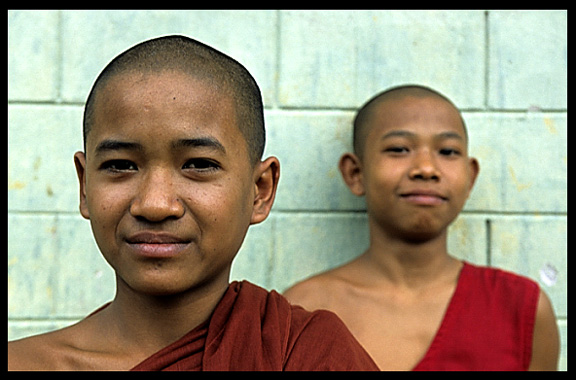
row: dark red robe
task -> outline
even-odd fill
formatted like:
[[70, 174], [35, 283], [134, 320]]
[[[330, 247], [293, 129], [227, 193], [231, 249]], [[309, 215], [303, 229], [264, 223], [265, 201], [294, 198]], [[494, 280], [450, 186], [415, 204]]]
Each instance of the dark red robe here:
[[219, 303], [209, 321], [193, 329], [179, 340], [159, 351], [136, 366], [132, 370], [183, 370], [232, 371], [253, 371], [257, 370], [272, 371], [302, 371], [317, 370], [324, 371], [371, 370], [378, 371], [377, 366], [336, 315], [328, 311], [309, 312], [300, 307], [290, 305], [286, 299], [275, 291], [269, 292], [247, 281], [232, 283]]

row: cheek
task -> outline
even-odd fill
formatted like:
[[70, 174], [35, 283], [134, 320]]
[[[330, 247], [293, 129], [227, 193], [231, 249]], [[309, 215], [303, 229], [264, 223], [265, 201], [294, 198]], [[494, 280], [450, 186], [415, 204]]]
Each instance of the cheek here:
[[450, 184], [450, 188], [452, 192], [452, 198], [457, 201], [457, 205], [462, 208], [469, 195], [471, 183], [470, 175], [464, 170], [460, 170], [454, 169], [450, 174], [448, 178]]
[[231, 177], [223, 179], [216, 184], [207, 184], [193, 188], [188, 188], [185, 198], [188, 204], [189, 210], [194, 214], [196, 219], [204, 225], [204, 229], [232, 229], [234, 225], [249, 223], [251, 212], [250, 204], [251, 206], [249, 186], [243, 181]]
[[254, 203], [250, 199], [249, 192], [245, 184], [237, 181], [231, 181], [230, 186], [225, 186], [214, 195], [211, 209], [218, 212], [212, 212], [213, 222], [219, 225], [223, 224], [228, 226], [249, 224], [252, 210], [250, 206]]
[[401, 180], [404, 174], [404, 170], [400, 164], [396, 165], [392, 163], [381, 163], [383, 164], [373, 166], [370, 170], [365, 173], [364, 177], [364, 181], [366, 188], [367, 195], [370, 193], [375, 193], [378, 198], [388, 194], [389, 192], [393, 192], [397, 185]]
[[125, 199], [131, 190], [125, 186], [112, 185], [112, 186], [104, 184], [87, 185], [87, 203], [91, 213], [105, 214], [111, 212], [121, 204], [125, 202]]
[[129, 199], [125, 196], [129, 193], [129, 189], [116, 189], [101, 185], [92, 188], [88, 187], [87, 196], [87, 205], [90, 215], [90, 220], [95, 234], [101, 235], [114, 230], [125, 212], [129, 204]]
[[214, 188], [210, 191], [206, 191], [200, 200], [201, 204], [196, 203], [190, 206], [191, 213], [193, 214], [194, 222], [200, 233], [199, 248], [212, 267], [221, 270], [230, 265], [242, 245], [249, 226], [251, 216], [248, 205], [246, 195], [241, 193], [238, 188], [231, 187], [235, 191], [227, 191], [223, 188]]

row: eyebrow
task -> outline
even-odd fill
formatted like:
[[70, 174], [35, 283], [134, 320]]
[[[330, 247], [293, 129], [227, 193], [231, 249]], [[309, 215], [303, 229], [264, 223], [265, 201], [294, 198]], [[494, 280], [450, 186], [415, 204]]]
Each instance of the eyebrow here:
[[381, 139], [382, 140], [395, 137], [413, 137], [417, 136], [413, 133], [408, 131], [400, 130], [394, 130], [392, 131], [391, 131], [382, 136]]
[[185, 139], [181, 139], [177, 140], [172, 143], [172, 148], [176, 149], [181, 148], [188, 148], [203, 147], [212, 148], [221, 151], [222, 153], [226, 153], [226, 149], [216, 138], [210, 137], [197, 137], [199, 138]]
[[[171, 144], [173, 149], [185, 148], [206, 147], [216, 149], [226, 154], [226, 150], [222, 144], [216, 139], [212, 137], [198, 137], [200, 138], [182, 139], [178, 139]], [[102, 154], [106, 152], [123, 150], [134, 151], [138, 151], [140, 152], [144, 150], [144, 146], [142, 144], [135, 142], [131, 142], [111, 139], [107, 139], [100, 142], [95, 149], [96, 154]]]
[[[402, 137], [413, 138], [418, 136], [414, 133], [409, 131], [403, 130], [394, 130], [389, 132], [382, 136], [381, 140], [396, 137]], [[462, 136], [455, 132], [446, 131], [448, 132], [442, 132], [434, 136], [437, 139], [456, 139], [464, 141], [465, 140]]]
[[456, 139], [464, 141], [466, 139], [459, 134], [455, 132], [443, 132], [435, 136], [444, 139]]
[[96, 155], [104, 153], [110, 151], [126, 150], [137, 151], [143, 151], [143, 145], [138, 143], [122, 141], [118, 140], [108, 139], [100, 142], [97, 146], [95, 150]]

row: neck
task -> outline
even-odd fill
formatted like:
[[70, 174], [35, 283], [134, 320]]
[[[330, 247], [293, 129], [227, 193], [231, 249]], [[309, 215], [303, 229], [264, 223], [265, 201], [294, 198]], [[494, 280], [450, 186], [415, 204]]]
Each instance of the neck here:
[[145, 351], [152, 353], [174, 342], [196, 327], [208, 320], [227, 289], [228, 283], [194, 290], [184, 294], [165, 296], [154, 296], [138, 293], [131, 288], [118, 277], [117, 282], [117, 294], [112, 303], [101, 313], [103, 318], [102, 322], [106, 324], [104, 331], [110, 333], [110, 341], [115, 341], [123, 346], [133, 350]]
[[376, 231], [371, 225], [370, 246], [363, 256], [364, 263], [378, 272], [378, 276], [395, 285], [415, 289], [427, 286], [432, 282], [444, 277], [446, 273], [455, 269], [458, 274], [461, 265], [459, 261], [449, 255], [447, 251], [447, 230], [429, 239], [408, 239]]

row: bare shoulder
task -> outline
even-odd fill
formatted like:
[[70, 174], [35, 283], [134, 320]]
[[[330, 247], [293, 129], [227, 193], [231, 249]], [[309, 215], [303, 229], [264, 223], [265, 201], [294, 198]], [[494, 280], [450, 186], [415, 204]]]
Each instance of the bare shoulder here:
[[293, 304], [300, 305], [310, 310], [318, 309], [316, 306], [324, 296], [323, 294], [327, 288], [326, 283], [330, 281], [325, 274], [320, 274], [302, 281], [294, 285], [284, 292], [283, 295]]
[[347, 264], [340, 267], [315, 275], [296, 284], [284, 292], [284, 296], [293, 304], [300, 305], [309, 310], [326, 309], [331, 309], [335, 301], [340, 298], [344, 289], [349, 281], [348, 266], [351, 264]]
[[90, 341], [86, 332], [87, 319], [83, 319], [77, 323], [61, 329], [9, 342], [8, 343], [8, 370], [24, 370], [28, 371], [41, 370], [72, 370], [85, 369], [85, 357], [91, 353], [86, 348], [86, 342]]
[[65, 346], [62, 335], [61, 330], [43, 334], [8, 342], [8, 370], [16, 371], [21, 370], [52, 370], [59, 369], [61, 363], [60, 356]]

